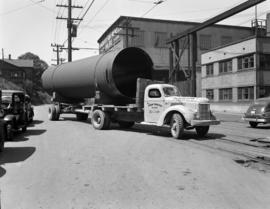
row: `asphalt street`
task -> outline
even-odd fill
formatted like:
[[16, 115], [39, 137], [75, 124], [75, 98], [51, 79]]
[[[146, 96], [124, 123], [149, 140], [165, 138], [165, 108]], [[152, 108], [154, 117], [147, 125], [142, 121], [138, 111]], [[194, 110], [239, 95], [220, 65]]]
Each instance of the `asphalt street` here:
[[[49, 121], [47, 115], [47, 106], [37, 106], [35, 110], [35, 121], [28, 129], [26, 133], [17, 135], [15, 141], [7, 142], [5, 151], [0, 156], [0, 175], [1, 209], [36, 209], [40, 208], [49, 209], [88, 209], [131, 208], [210, 209], [263, 209], [270, 208], [270, 172], [262, 171], [239, 165], [231, 155], [191, 144], [188, 139], [199, 140], [194, 131], [185, 132], [184, 140], [176, 140], [171, 138], [166, 129], [136, 125], [133, 129], [122, 130], [115, 124], [110, 130], [102, 131], [94, 130], [89, 121], [85, 122], [77, 122], [74, 115], [62, 115], [60, 121]], [[216, 114], [223, 124], [210, 128], [209, 139], [225, 137], [235, 139], [266, 137], [270, 136], [270, 125], [263, 125], [256, 129], [252, 129], [241, 120], [241, 115]]]

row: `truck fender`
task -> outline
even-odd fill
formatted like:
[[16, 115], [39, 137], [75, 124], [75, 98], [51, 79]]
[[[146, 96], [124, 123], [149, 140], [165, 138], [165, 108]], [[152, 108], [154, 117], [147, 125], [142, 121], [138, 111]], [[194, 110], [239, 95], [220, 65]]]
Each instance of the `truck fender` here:
[[163, 126], [165, 121], [165, 118], [170, 114], [174, 112], [178, 112], [179, 113], [184, 117], [183, 119], [188, 123], [190, 123], [193, 118], [194, 112], [192, 111], [188, 108], [184, 106], [180, 105], [175, 105], [173, 106], [172, 106], [165, 110], [160, 117], [157, 124], [159, 126]]

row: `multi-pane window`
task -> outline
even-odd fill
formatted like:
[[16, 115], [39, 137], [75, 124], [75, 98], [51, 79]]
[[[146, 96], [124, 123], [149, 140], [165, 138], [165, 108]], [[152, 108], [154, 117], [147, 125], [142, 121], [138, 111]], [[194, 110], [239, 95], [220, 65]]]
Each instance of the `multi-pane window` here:
[[210, 100], [214, 100], [214, 90], [212, 89], [206, 89], [206, 97]]
[[221, 45], [225, 45], [231, 43], [232, 41], [232, 37], [230, 36], [221, 36]]
[[238, 100], [250, 100], [254, 99], [254, 87], [239, 87], [238, 90]]
[[213, 75], [213, 64], [207, 64], [206, 67], [206, 76], [210, 76]]
[[219, 63], [219, 73], [227, 73], [232, 71], [232, 60], [225, 60], [227, 61], [223, 61]]
[[231, 101], [232, 99], [232, 88], [222, 88], [224, 89], [219, 89], [219, 100], [222, 101]]
[[252, 68], [254, 67], [254, 58], [253, 54], [251, 55], [240, 57], [238, 59], [238, 70], [242, 70]]
[[132, 45], [135, 46], [144, 46], [144, 31], [135, 30], [134, 32], [134, 36], [132, 40]]
[[165, 32], [155, 32], [155, 41], [154, 46], [160, 48], [164, 48], [168, 47], [166, 43], [166, 41], [168, 37], [167, 38], [167, 33]]
[[200, 35], [200, 49], [203, 50], [208, 50], [212, 48], [212, 46], [211, 35]]

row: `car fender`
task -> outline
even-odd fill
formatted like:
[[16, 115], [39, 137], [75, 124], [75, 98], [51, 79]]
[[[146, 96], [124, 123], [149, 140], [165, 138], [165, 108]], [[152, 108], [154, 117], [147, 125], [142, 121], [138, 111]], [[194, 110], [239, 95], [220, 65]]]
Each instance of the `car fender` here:
[[7, 115], [4, 117], [4, 121], [7, 122], [11, 122], [15, 120], [16, 120], [16, 116], [14, 115]]
[[177, 112], [181, 114], [184, 118], [187, 123], [191, 123], [191, 119], [192, 120], [194, 116], [194, 112], [187, 107], [186, 107], [182, 105], [175, 105], [173, 106], [172, 106], [168, 108], [163, 112], [158, 121], [157, 125], [160, 126], [164, 125], [164, 122], [167, 115], [173, 112]]

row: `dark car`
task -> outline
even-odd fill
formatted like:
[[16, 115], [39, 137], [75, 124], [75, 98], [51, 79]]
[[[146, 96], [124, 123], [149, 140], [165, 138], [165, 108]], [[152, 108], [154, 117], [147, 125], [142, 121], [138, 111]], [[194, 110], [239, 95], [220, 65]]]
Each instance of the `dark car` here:
[[0, 120], [4, 123], [5, 131], [7, 138], [7, 139], [12, 140], [14, 132], [20, 130], [21, 128], [22, 132], [26, 132], [28, 122], [27, 115], [25, 98], [25, 94], [23, 91], [11, 90], [2, 90], [1, 103], [1, 108], [2, 112]]
[[250, 105], [243, 118], [244, 120], [249, 122], [250, 126], [253, 128], [257, 127], [258, 124], [261, 123], [263, 124], [270, 123], [270, 97], [264, 97], [266, 98], [262, 98], [258, 99]]

